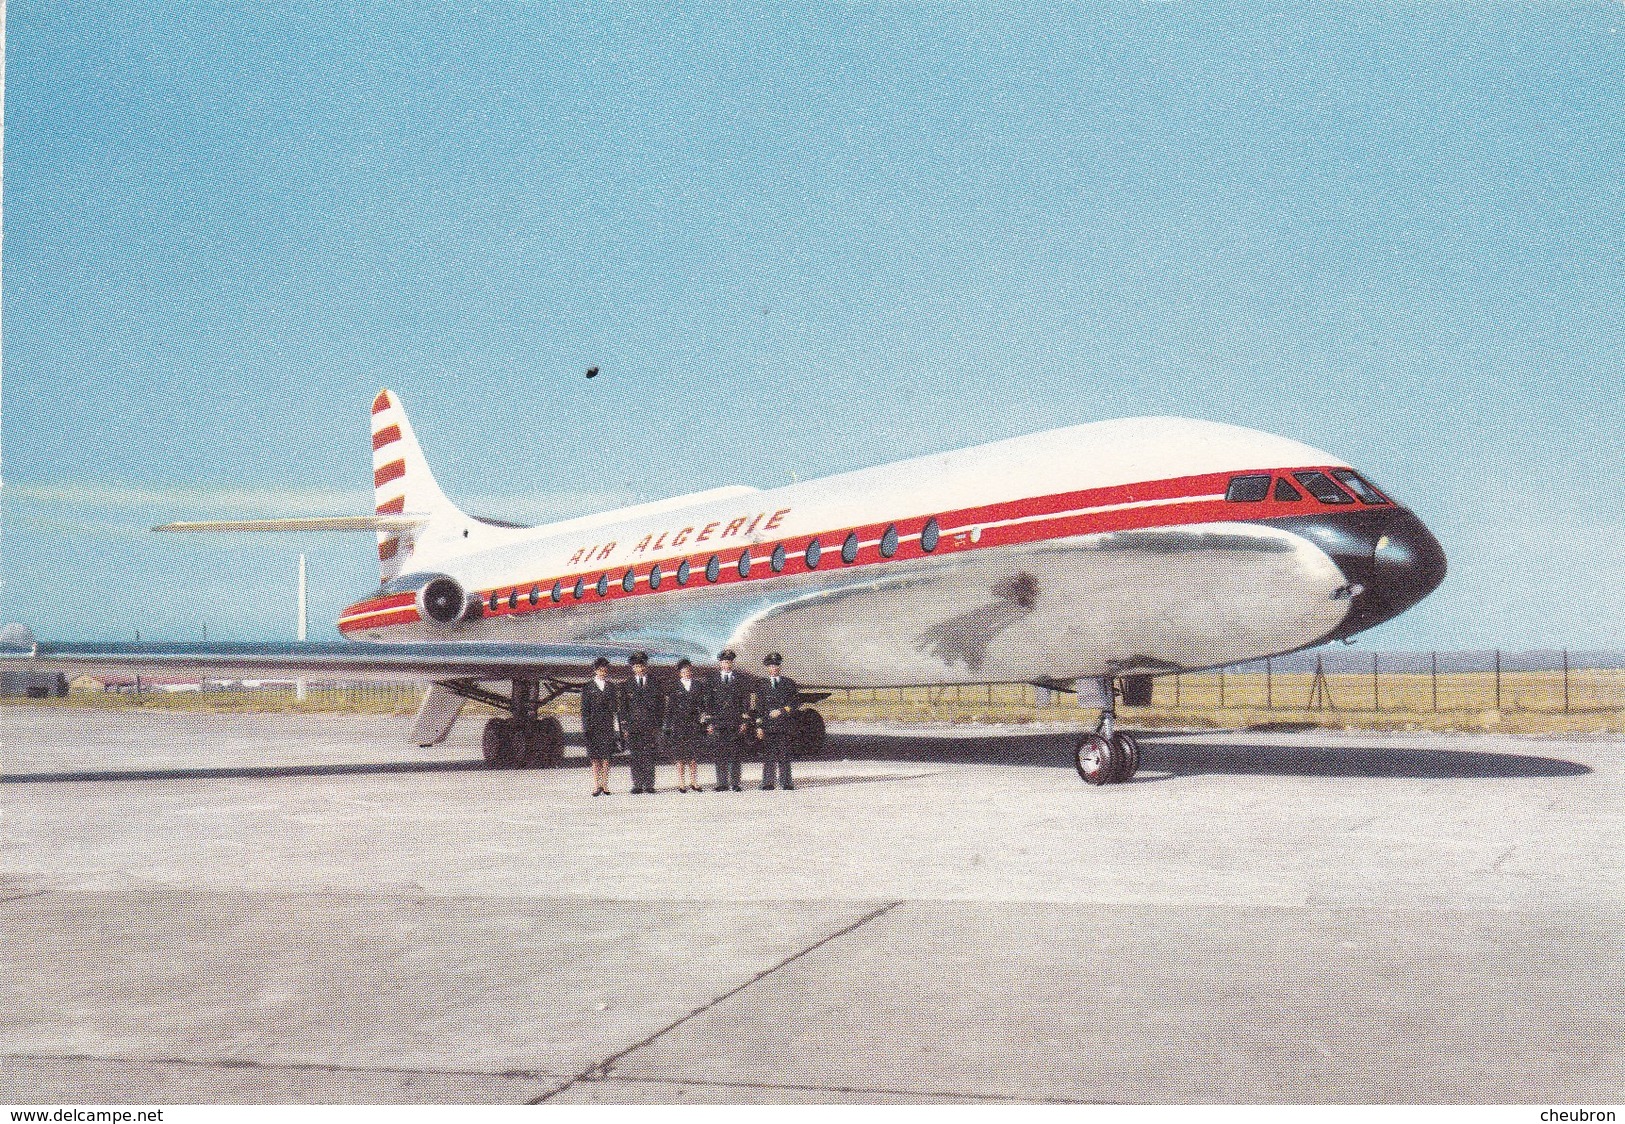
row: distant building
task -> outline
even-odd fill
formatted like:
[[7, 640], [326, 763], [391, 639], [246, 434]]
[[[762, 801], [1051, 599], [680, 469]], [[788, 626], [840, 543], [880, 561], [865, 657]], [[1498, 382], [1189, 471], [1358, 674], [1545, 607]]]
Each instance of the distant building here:
[[0, 670], [0, 696], [37, 698], [64, 697], [68, 695], [69, 683], [64, 673], [32, 670]]

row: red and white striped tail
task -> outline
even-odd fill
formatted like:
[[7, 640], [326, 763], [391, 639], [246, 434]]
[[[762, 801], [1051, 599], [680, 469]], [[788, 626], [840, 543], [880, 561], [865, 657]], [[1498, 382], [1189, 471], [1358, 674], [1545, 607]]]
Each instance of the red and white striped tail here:
[[[461, 512], [447, 499], [432, 475], [401, 403], [394, 394], [385, 388], [373, 399], [371, 421], [376, 514], [417, 513], [428, 517], [464, 518]], [[410, 568], [426, 525], [416, 531], [378, 532], [378, 551], [382, 581], [387, 581]]]

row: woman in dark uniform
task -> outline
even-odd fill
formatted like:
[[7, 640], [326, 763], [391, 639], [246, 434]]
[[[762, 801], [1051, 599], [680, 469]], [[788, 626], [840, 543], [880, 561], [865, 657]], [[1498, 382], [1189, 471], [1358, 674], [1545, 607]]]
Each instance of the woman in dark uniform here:
[[705, 689], [694, 679], [690, 660], [682, 659], [677, 664], [678, 679], [666, 696], [663, 731], [668, 749], [679, 771], [679, 792], [702, 791], [698, 781], [698, 765], [699, 745], [703, 738], [702, 719], [707, 710]]
[[593, 797], [610, 794], [609, 785], [610, 761], [616, 749], [615, 726], [619, 700], [617, 687], [608, 680], [609, 660], [600, 656], [593, 664], [594, 678], [583, 686], [581, 694], [581, 716], [584, 737], [593, 769], [594, 788]]

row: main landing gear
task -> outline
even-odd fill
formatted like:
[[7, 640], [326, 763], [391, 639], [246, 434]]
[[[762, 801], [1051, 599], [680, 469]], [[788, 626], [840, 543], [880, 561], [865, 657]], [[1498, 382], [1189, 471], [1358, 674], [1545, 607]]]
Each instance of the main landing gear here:
[[528, 726], [514, 718], [493, 718], [488, 720], [482, 733], [482, 750], [485, 763], [489, 768], [548, 768], [556, 766], [562, 762], [563, 730], [557, 718], [545, 714]]
[[509, 696], [486, 690], [471, 680], [448, 681], [442, 685], [462, 696], [508, 712], [508, 716], [489, 719], [484, 726], [481, 740], [484, 763], [490, 768], [549, 768], [562, 764], [564, 739], [563, 727], [555, 716], [539, 714], [538, 709], [572, 688], [548, 682], [548, 695], [541, 697], [541, 685], [537, 680], [515, 679]]
[[1103, 785], [1127, 781], [1137, 773], [1140, 762], [1140, 748], [1137, 739], [1115, 727], [1116, 685], [1109, 678], [1100, 684], [1104, 701], [1100, 720], [1094, 732], [1078, 736], [1075, 743], [1075, 766], [1081, 778], [1090, 785]]

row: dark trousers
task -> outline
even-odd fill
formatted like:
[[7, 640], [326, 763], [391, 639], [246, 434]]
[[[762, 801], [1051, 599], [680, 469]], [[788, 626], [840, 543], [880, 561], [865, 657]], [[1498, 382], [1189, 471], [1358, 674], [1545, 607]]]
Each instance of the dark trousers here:
[[714, 741], [716, 783], [719, 788], [732, 788], [741, 786], [741, 743], [738, 736], [718, 735]]
[[788, 731], [774, 732], [768, 731], [763, 742], [763, 765], [762, 784], [765, 788], [776, 784], [782, 787], [792, 786], [791, 763], [791, 737]]
[[655, 787], [655, 772], [657, 748], [655, 740], [651, 738], [629, 738], [631, 762], [632, 787], [651, 790]]

